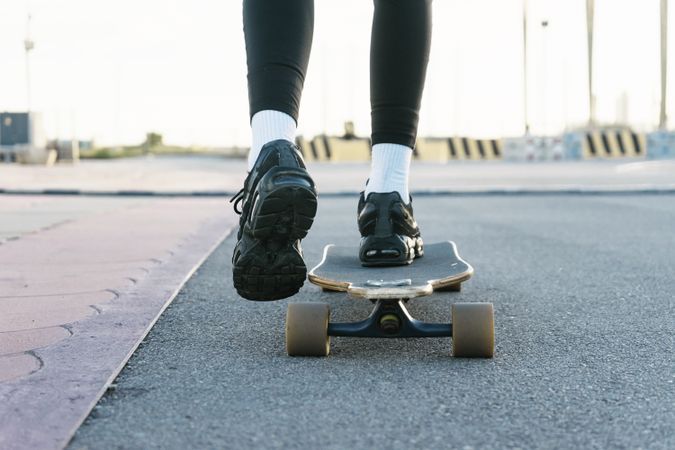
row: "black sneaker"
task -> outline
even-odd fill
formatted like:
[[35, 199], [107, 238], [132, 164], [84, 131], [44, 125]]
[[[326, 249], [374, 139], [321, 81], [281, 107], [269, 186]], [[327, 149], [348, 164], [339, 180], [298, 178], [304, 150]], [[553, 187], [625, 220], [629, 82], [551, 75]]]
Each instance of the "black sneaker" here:
[[418, 226], [413, 216], [412, 199], [406, 205], [402, 200], [398, 192], [382, 193], [370, 193], [366, 199], [365, 194], [361, 192], [358, 208], [358, 224], [361, 237], [359, 256], [363, 266], [386, 266], [411, 264], [415, 258], [423, 256], [423, 243]]
[[303, 285], [307, 272], [299, 240], [305, 237], [313, 222], [317, 208], [317, 193], [313, 180], [309, 175], [301, 155], [294, 144], [285, 140], [277, 140], [264, 145], [253, 168], [246, 179], [242, 190], [232, 198], [235, 211], [241, 215], [239, 226], [238, 241], [233, 253], [233, 282], [239, 295], [250, 300], [275, 300], [288, 297], [296, 293]]

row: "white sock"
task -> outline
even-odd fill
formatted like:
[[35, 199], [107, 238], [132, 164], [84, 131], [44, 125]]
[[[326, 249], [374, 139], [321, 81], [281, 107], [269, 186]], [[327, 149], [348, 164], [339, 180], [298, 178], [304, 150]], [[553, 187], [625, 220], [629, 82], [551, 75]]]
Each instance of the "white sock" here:
[[289, 115], [282, 112], [271, 110], [265, 110], [255, 113], [251, 121], [252, 139], [252, 143], [248, 158], [248, 171], [252, 169], [263, 146], [272, 141], [280, 139], [284, 139], [293, 142], [295, 141], [297, 126], [295, 120]]
[[372, 192], [384, 193], [396, 191], [400, 194], [402, 200], [407, 204], [409, 201], [409, 190], [408, 186], [409, 170], [413, 151], [409, 147], [398, 144], [385, 143], [374, 145], [372, 149], [372, 158], [370, 175], [368, 183], [365, 190], [365, 197]]

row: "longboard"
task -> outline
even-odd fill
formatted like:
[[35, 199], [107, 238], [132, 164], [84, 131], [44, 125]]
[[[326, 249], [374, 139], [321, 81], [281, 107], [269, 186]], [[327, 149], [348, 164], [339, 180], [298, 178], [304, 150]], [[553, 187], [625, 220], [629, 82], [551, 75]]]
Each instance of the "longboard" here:
[[473, 274], [473, 268], [459, 256], [456, 246], [452, 241], [425, 245], [424, 257], [416, 259], [411, 265], [386, 267], [363, 267], [360, 262], [358, 248], [332, 245], [325, 247], [322, 261], [310, 271], [308, 280], [326, 290], [343, 292], [355, 299], [370, 299], [375, 305], [369, 317], [361, 321], [349, 323], [330, 322], [330, 308], [328, 304], [319, 302], [289, 303], [286, 318], [286, 347], [290, 356], [327, 356], [330, 352], [330, 336], [378, 338], [452, 337], [453, 355], [465, 357], [492, 357], [494, 352], [494, 322], [493, 307], [491, 303], [456, 303], [452, 305], [452, 323], [427, 323], [414, 319], [404, 305], [408, 300], [430, 295], [439, 290], [459, 291], [462, 283], [468, 280]]
[[462, 283], [472, 276], [474, 269], [458, 255], [455, 242], [448, 241], [425, 245], [424, 256], [416, 259], [411, 265], [387, 267], [363, 267], [360, 262], [357, 247], [330, 245], [325, 246], [322, 261], [310, 271], [308, 277], [311, 282], [327, 290], [347, 292], [351, 297], [375, 300], [380, 299], [407, 299], [430, 295], [436, 290], [458, 290]]

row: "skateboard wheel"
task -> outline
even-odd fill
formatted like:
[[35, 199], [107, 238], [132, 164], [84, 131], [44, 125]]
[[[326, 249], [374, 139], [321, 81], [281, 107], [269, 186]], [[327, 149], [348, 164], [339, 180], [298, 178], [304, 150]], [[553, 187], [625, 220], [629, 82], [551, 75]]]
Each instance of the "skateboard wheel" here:
[[474, 357], [491, 358], [494, 354], [494, 320], [493, 305], [490, 303], [457, 303], [452, 305], [452, 339], [453, 355], [456, 357]]
[[330, 312], [329, 305], [324, 303], [289, 303], [287, 311], [285, 332], [286, 336], [286, 348], [289, 356], [325, 356], [329, 355], [330, 341], [328, 334], [328, 325]]

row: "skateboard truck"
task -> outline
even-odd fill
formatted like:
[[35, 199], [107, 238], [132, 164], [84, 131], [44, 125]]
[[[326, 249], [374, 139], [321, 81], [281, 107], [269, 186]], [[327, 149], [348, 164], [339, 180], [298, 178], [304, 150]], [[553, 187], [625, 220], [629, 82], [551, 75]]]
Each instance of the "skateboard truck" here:
[[492, 358], [494, 351], [494, 330], [493, 307], [491, 303], [456, 303], [452, 305], [452, 323], [427, 323], [414, 319], [407, 310], [404, 303], [406, 299], [378, 299], [369, 317], [362, 321], [350, 323], [329, 323], [330, 309], [328, 304], [315, 302], [307, 303], [290, 303], [287, 310], [286, 327], [286, 343], [287, 351], [290, 356], [328, 356], [330, 349], [330, 337], [397, 338], [447, 337], [452, 337], [452, 350], [454, 356]]
[[399, 338], [428, 337], [452, 337], [452, 324], [444, 324], [427, 323], [413, 318], [406, 308], [404, 303], [407, 299], [397, 300], [377, 300], [374, 308], [369, 317], [363, 321], [351, 323], [328, 323], [327, 336], [358, 337]]

